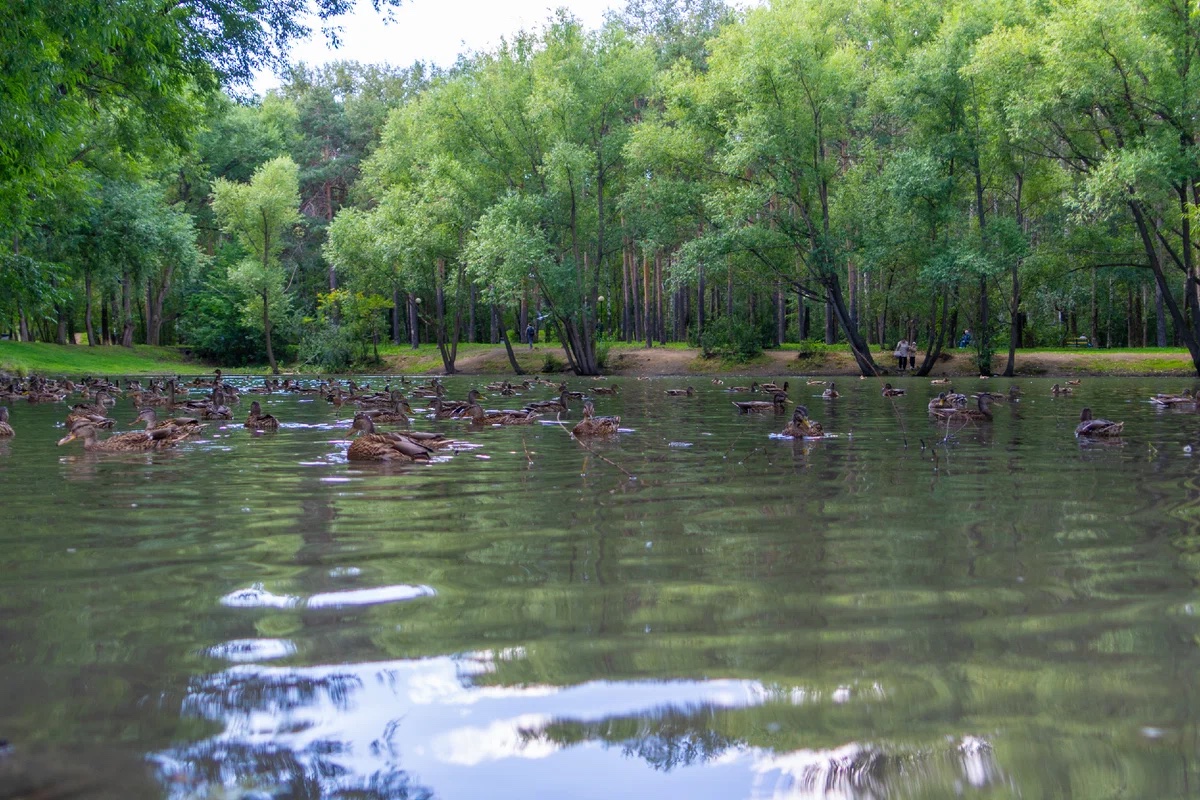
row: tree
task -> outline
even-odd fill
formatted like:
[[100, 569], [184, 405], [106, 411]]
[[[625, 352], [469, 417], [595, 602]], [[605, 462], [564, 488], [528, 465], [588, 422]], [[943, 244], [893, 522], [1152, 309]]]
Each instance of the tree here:
[[213, 183], [213, 208], [223, 230], [235, 236], [251, 256], [229, 271], [231, 280], [261, 304], [261, 318], [268, 361], [273, 373], [279, 373], [272, 345], [272, 308], [277, 312], [286, 304], [285, 277], [279, 258], [284, 246], [284, 238], [294, 224], [300, 221], [299, 204], [298, 167], [289, 157], [278, 157], [261, 166], [247, 184], [234, 183], [220, 178]]

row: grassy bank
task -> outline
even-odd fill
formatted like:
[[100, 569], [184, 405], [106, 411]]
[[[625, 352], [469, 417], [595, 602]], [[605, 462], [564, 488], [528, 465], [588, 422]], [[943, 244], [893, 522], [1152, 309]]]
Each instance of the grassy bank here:
[[[698, 351], [677, 344], [646, 349], [642, 344], [610, 344], [606, 356], [606, 374], [636, 376], [675, 375], [737, 375], [770, 377], [792, 375], [858, 376], [858, 370], [846, 346], [790, 345], [766, 352], [747, 363], [702, 358]], [[11, 373], [78, 376], [89, 375], [207, 374], [213, 366], [186, 359], [176, 348], [140, 346], [131, 348], [71, 346], [0, 341], [0, 369]], [[1182, 348], [1133, 348], [1129, 349], [1034, 349], [1017, 351], [1017, 375], [1031, 377], [1128, 376], [1196, 376], [1188, 352]], [[442, 362], [435, 344], [425, 344], [416, 349], [388, 344], [379, 346], [383, 366], [363, 366], [362, 373], [442, 374]], [[508, 375], [512, 372], [503, 345], [460, 343], [455, 367], [464, 375]], [[521, 368], [528, 373], [566, 373], [566, 356], [557, 345], [542, 342], [531, 351], [527, 346], [513, 344]], [[975, 355], [967, 350], [950, 350], [934, 369], [932, 375], [976, 376]], [[226, 369], [229, 374], [266, 374], [266, 367]], [[874, 354], [880, 367], [890, 369], [893, 361], [889, 351]], [[1006, 354], [997, 354], [992, 365], [1002, 370]], [[280, 365], [285, 372], [294, 372], [296, 365]]]
[[176, 348], [139, 345], [129, 348], [112, 346], [90, 347], [79, 345], [66, 346], [44, 343], [0, 341], [0, 369], [15, 374], [30, 374], [79, 376], [88, 375], [146, 375], [209, 371], [209, 367], [187, 360]]

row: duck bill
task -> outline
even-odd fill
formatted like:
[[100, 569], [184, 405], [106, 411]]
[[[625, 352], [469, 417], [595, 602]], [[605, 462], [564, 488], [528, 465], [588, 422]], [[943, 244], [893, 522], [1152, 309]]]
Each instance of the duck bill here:
[[76, 439], [77, 435], [72, 432], [58, 441], [57, 444], [59, 446], [66, 444]]

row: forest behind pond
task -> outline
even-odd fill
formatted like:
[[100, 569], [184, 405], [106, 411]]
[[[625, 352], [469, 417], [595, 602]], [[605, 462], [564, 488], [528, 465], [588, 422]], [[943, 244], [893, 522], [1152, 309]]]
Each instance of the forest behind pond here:
[[[1178, 0], [1071, 0], [1053, 3], [786, 1], [737, 10], [712, 0], [633, 0], [594, 30], [561, 11], [490, 51], [466, 54], [452, 67], [341, 62], [319, 68], [287, 63], [287, 45], [307, 33], [305, 6], [330, 25], [354, 5], [346, 0], [183, 0], [173, 3], [10, 3], [0, 10], [0, 242], [0, 334], [13, 339], [90, 345], [173, 345], [220, 363], [346, 369], [377, 364], [381, 343], [437, 343], [443, 371], [454, 372], [460, 342], [518, 345], [528, 334], [562, 345], [567, 367], [587, 376], [601, 371], [614, 342], [685, 343], [727, 359], [750, 359], [765, 349], [796, 341], [848, 345], [864, 375], [887, 365], [879, 353], [902, 338], [920, 342], [922, 375], [968, 331], [979, 371], [1012, 373], [1016, 349], [1082, 342], [1104, 347], [1183, 346], [1200, 366], [1200, 269], [1196, 265], [1200, 11]], [[250, 78], [263, 67], [284, 70], [283, 86], [260, 97], [249, 95]]]

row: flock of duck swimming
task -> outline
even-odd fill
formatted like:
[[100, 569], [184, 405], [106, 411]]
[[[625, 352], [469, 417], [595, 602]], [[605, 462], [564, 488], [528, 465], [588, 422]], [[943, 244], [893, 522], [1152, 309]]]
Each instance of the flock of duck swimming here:
[[[88, 452], [142, 452], [170, 448], [203, 431], [205, 420], [232, 420], [230, 405], [239, 403], [243, 394], [264, 396], [279, 393], [317, 394], [338, 408], [349, 404], [356, 408], [351, 429], [358, 434], [349, 447], [347, 458], [358, 461], [428, 461], [437, 450], [454, 446], [456, 441], [440, 433], [425, 431], [378, 431], [377, 425], [409, 425], [414, 411], [403, 390], [389, 387], [377, 393], [348, 380], [346, 388], [332, 379], [307, 387], [292, 379], [266, 379], [262, 385], [241, 391], [225, 381], [219, 368], [211, 379], [199, 377], [181, 388], [177, 379], [150, 382], [145, 389], [137, 380], [127, 380], [125, 387], [103, 380], [85, 379], [80, 385], [34, 376], [24, 381], [9, 378], [0, 400], [38, 402], [63, 402], [77, 392], [83, 397], [67, 411], [67, 435], [58, 442], [59, 446], [79, 439]], [[573, 399], [583, 400], [582, 419], [570, 430], [579, 440], [619, 433], [620, 416], [596, 416], [593, 396], [618, 394], [617, 384], [590, 387], [589, 393], [569, 391], [566, 386], [541, 379], [487, 384], [486, 390], [509, 398], [538, 385], [557, 386], [557, 398], [525, 403], [521, 408], [485, 410], [479, 402], [485, 395], [472, 388], [464, 401], [449, 400], [439, 379], [409, 387], [406, 378], [399, 379], [411, 397], [429, 401], [426, 413], [433, 419], [463, 419], [475, 426], [529, 425], [547, 414], [566, 415]], [[970, 408], [969, 397], [948, 387], [928, 402], [928, 411], [935, 418], [944, 422], [985, 423], [992, 420], [992, 403], [1017, 401], [1022, 391], [1014, 384], [1006, 394], [983, 391], [975, 395], [976, 405]], [[786, 413], [790, 383], [767, 383], [728, 387], [726, 393], [764, 393], [772, 399], [732, 400], [739, 413]], [[797, 404], [781, 435], [794, 438], [819, 438], [825, 435], [822, 425], [811, 418], [808, 407]], [[100, 438], [98, 429], [112, 429], [117, 421], [108, 415], [122, 394], [139, 410], [132, 424], [144, 424], [144, 428]], [[1083, 408], [1075, 434], [1080, 437], [1115, 437], [1121, 434], [1124, 423], [1094, 418], [1090, 408]], [[279, 429], [279, 419], [263, 411], [260, 401], [253, 399], [243, 427], [263, 431]], [[1197, 399], [1187, 389], [1180, 395], [1157, 394], [1150, 402], [1163, 407], [1197, 407]], [[835, 383], [811, 379], [807, 384], [825, 387], [820, 397], [831, 402], [840, 396]], [[14, 436], [7, 407], [0, 405], [0, 437]], [[1069, 381], [1064, 385], [1055, 384], [1050, 391], [1056, 396], [1071, 394], [1080, 381]], [[895, 399], [906, 391], [884, 383], [882, 397]], [[664, 390], [669, 397], [693, 397], [695, 388]], [[934, 379], [932, 385], [949, 384], [949, 379]], [[165, 407], [170, 416], [160, 417], [157, 409]], [[713, 379], [714, 385], [725, 386], [721, 379]]]

